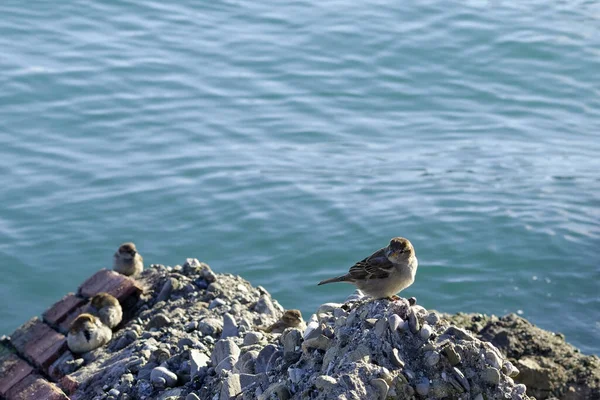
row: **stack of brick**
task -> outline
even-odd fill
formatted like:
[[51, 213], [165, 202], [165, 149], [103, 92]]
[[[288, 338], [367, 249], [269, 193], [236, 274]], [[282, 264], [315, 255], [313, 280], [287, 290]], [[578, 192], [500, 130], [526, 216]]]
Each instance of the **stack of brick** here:
[[106, 292], [116, 297], [125, 309], [139, 298], [142, 288], [135, 280], [105, 269], [97, 272], [80, 286], [77, 294], [68, 294], [43, 313], [43, 321], [36, 316], [14, 331], [10, 339], [0, 343], [0, 398], [8, 400], [35, 399], [63, 400], [68, 398], [67, 394], [76, 389], [67, 375], [63, 377], [57, 365], [65, 357], [72, 356], [67, 348], [66, 335], [70, 324], [83, 310], [91, 297], [100, 292]]

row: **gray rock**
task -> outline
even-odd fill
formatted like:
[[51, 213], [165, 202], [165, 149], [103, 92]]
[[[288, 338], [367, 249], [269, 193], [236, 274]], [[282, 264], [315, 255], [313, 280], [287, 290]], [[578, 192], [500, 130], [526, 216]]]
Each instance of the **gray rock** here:
[[269, 297], [265, 295], [262, 295], [257, 302], [253, 310], [259, 313], [268, 315], [275, 316], [277, 315], [277, 311], [275, 307]]
[[433, 332], [433, 330], [431, 326], [427, 324], [423, 324], [419, 334], [422, 340], [428, 340], [431, 336]]
[[146, 327], [148, 329], [156, 328], [159, 329], [166, 326], [171, 324], [171, 319], [164, 314], [160, 313], [156, 315], [149, 321], [149, 322]]
[[429, 392], [430, 388], [430, 383], [428, 378], [421, 378], [415, 386], [415, 388], [418, 394], [422, 396], [427, 396]]
[[403, 321], [401, 317], [396, 314], [394, 314], [389, 317], [388, 321], [390, 329], [393, 332], [397, 330], [401, 323]]
[[113, 388], [109, 390], [108, 394], [109, 396], [118, 397], [120, 393], [120, 391], [114, 388]]
[[166, 280], [161, 289], [161, 290], [156, 298], [156, 303], [167, 300], [171, 294], [173, 290], [178, 288], [179, 283], [176, 279], [171, 277]]
[[317, 311], [317, 316], [318, 314], [327, 313], [332, 313], [337, 309], [341, 308], [343, 304], [335, 303], [325, 303], [320, 306]]
[[240, 378], [238, 374], [230, 374], [223, 383], [220, 394], [219, 400], [234, 400], [237, 395], [241, 392]]
[[182, 351], [187, 347], [194, 347], [199, 345], [199, 343], [197, 340], [189, 338], [190, 337], [184, 337], [179, 340], [177, 344], [179, 349]]
[[258, 332], [250, 331], [249, 333], [248, 331], [244, 337], [243, 345], [245, 346], [249, 346], [257, 344], [262, 340], [264, 336], [262, 333]]
[[232, 371], [238, 359], [232, 356], [228, 356], [220, 362], [219, 362], [215, 368], [215, 370], [218, 374], [222, 375], [226, 372]]
[[192, 349], [190, 352], [190, 376], [192, 380], [195, 376], [199, 374], [202, 369], [207, 367], [210, 361], [210, 357], [196, 349]]
[[211, 309], [217, 308], [218, 307], [223, 306], [227, 304], [226, 301], [221, 298], [214, 298], [210, 303], [208, 308]]
[[300, 348], [303, 339], [301, 330], [296, 328], [292, 328], [294, 329], [289, 329], [284, 332], [281, 338], [281, 341], [283, 345], [284, 356], [293, 353], [297, 352]]
[[470, 391], [470, 385], [468, 381], [462, 372], [458, 368], [454, 367], [453, 369], [454, 373], [454, 376], [460, 384], [464, 389], [466, 392]]
[[232, 337], [237, 337], [239, 333], [237, 324], [236, 323], [232, 315], [228, 313], [227, 313], [223, 315], [223, 328], [221, 336], [222, 339]]
[[439, 362], [440, 358], [440, 354], [436, 351], [429, 351], [424, 355], [426, 365], [430, 367], [434, 366]]
[[397, 367], [402, 368], [404, 367], [405, 363], [400, 357], [399, 352], [397, 348], [393, 348], [392, 350], [391, 359], [392, 363]]
[[209, 283], [213, 283], [217, 280], [217, 276], [207, 264], [203, 264], [204, 269], [203, 267], [202, 275], [205, 280]]
[[443, 352], [444, 354], [447, 358], [450, 364], [454, 366], [455, 365], [459, 364], [461, 361], [461, 357], [455, 349], [454, 344], [447, 345], [449, 346], [444, 347]]
[[186, 397], [185, 400], [200, 400], [200, 399], [197, 395], [193, 393], [189, 393]]
[[[239, 358], [235, 366], [235, 370], [242, 374], [255, 374], [256, 370], [255, 368], [256, 360], [258, 356], [259, 352], [255, 350], [251, 350], [253, 351], [248, 351], [242, 354]], [[268, 359], [266, 362], [268, 363]]]
[[438, 314], [435, 312], [431, 312], [425, 317], [425, 321], [429, 324], [433, 326], [434, 326], [439, 322], [440, 318], [439, 314]]
[[408, 323], [410, 330], [413, 334], [415, 334], [420, 331], [420, 325], [413, 307], [410, 311], [408, 317]]
[[316, 388], [322, 391], [326, 391], [330, 390], [338, 384], [338, 382], [336, 378], [329, 376], [325, 375], [321, 375], [316, 378], [314, 384]]
[[512, 378], [518, 376], [520, 371], [509, 361], [504, 362], [504, 363], [502, 367], [502, 371], [507, 375]]
[[215, 336], [219, 334], [222, 330], [223, 326], [221, 320], [213, 318], [206, 318], [198, 323], [198, 329], [203, 335], [208, 336]]
[[185, 328], [186, 332], [191, 332], [196, 330], [198, 326], [198, 322], [196, 321], [190, 321], [189, 323], [185, 325]]
[[458, 339], [461, 340], [470, 341], [474, 341], [475, 339], [470, 333], [463, 329], [459, 328], [455, 326], [449, 326], [444, 332], [442, 335], [445, 336], [453, 336]]
[[486, 367], [481, 373], [481, 379], [485, 382], [492, 385], [498, 385], [498, 384], [500, 380], [500, 373], [498, 369], [491, 367]]
[[326, 350], [330, 347], [331, 343], [331, 339], [321, 334], [315, 338], [311, 338], [307, 339], [302, 343], [302, 347], [305, 352], [312, 348], [315, 348], [321, 350]]
[[177, 382], [177, 375], [165, 367], [160, 366], [154, 368], [151, 373], [150, 378], [153, 385], [158, 388], [171, 387], [176, 386]]
[[379, 318], [375, 324], [374, 328], [374, 332], [379, 336], [383, 336], [386, 331], [388, 327], [388, 321], [384, 318]]
[[277, 347], [271, 344], [264, 347], [259, 353], [256, 359], [255, 364], [255, 371], [258, 375], [258, 373], [267, 373], [267, 366], [270, 359], [273, 354], [277, 351]]
[[291, 382], [295, 384], [296, 384], [301, 381], [302, 378], [305, 373], [306, 375], [306, 370], [305, 370], [301, 368], [295, 368], [292, 367], [288, 368], [288, 376]]
[[228, 357], [233, 357], [234, 361], [233, 364], [236, 363], [240, 353], [240, 350], [236, 343], [231, 339], [220, 339], [215, 345], [213, 351], [211, 355], [211, 360], [212, 364], [216, 366], [222, 361]]
[[389, 389], [389, 386], [385, 380], [380, 378], [378, 378], [370, 380], [370, 384], [374, 387], [375, 387], [378, 393], [378, 399], [381, 400], [385, 400], [387, 397]]
[[281, 364], [281, 359], [283, 356], [283, 351], [281, 350], [277, 350], [279, 351], [274, 352], [269, 360], [267, 364], [266, 373], [268, 373], [279, 365]]

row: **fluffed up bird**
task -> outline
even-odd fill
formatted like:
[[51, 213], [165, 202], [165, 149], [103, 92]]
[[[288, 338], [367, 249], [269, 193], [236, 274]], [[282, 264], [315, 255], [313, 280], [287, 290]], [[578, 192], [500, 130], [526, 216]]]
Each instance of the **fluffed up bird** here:
[[400, 237], [391, 238], [389, 245], [377, 251], [370, 256], [358, 262], [352, 266], [347, 274], [321, 281], [318, 285], [336, 282], [347, 282], [354, 285], [366, 294], [374, 298], [397, 298], [396, 294], [411, 285], [414, 281], [417, 269], [418, 263], [414, 248], [408, 239]]
[[67, 344], [70, 350], [75, 353], [82, 353], [90, 351], [100, 347], [107, 343], [112, 337], [112, 331], [97, 318], [91, 314], [83, 313], [78, 316], [71, 324], [67, 337]]
[[131, 276], [140, 274], [143, 269], [143, 258], [137, 251], [135, 244], [130, 242], [122, 244], [114, 254], [114, 261], [113, 270], [124, 275]]
[[102, 323], [112, 329], [116, 327], [121, 322], [123, 314], [121, 305], [117, 299], [108, 293], [102, 292], [92, 297], [87, 311], [91, 314], [98, 317]]

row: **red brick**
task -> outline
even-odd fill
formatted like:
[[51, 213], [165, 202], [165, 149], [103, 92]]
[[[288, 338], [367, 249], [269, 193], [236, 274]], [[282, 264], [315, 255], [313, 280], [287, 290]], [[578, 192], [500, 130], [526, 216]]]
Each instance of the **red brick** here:
[[60, 383], [61, 386], [66, 393], [70, 395], [74, 393], [77, 389], [79, 386], [79, 381], [68, 375], [61, 378]]
[[36, 317], [34, 317], [15, 331], [11, 336], [11, 342], [16, 349], [20, 353], [41, 369], [46, 370], [67, 348], [66, 340], [65, 336], [55, 331]]
[[114, 296], [123, 304], [131, 296], [139, 296], [143, 290], [136, 281], [123, 275], [117, 273], [113, 271], [102, 269], [87, 280], [80, 286], [79, 291], [80, 295], [87, 298], [91, 297], [100, 292], [106, 292]]
[[7, 393], [6, 398], [9, 400], [29, 400], [33, 399], [38, 400], [69, 400], [69, 398], [55, 385], [49, 382], [42, 377], [36, 374], [31, 374], [16, 385]]
[[58, 331], [65, 335], [67, 335], [69, 329], [71, 324], [75, 318], [85, 311], [86, 308], [88, 304], [88, 302], [84, 302], [81, 306], [77, 308], [72, 312], [56, 327]]
[[72, 313], [75, 309], [83, 305], [87, 301], [76, 296], [72, 293], [70, 293], [64, 297], [43, 313], [42, 317], [46, 322], [52, 326], [56, 326], [66, 319], [68, 315]]
[[33, 368], [27, 363], [14, 354], [10, 354], [2, 359], [0, 362], [0, 396], [5, 396], [9, 390], [33, 372]]

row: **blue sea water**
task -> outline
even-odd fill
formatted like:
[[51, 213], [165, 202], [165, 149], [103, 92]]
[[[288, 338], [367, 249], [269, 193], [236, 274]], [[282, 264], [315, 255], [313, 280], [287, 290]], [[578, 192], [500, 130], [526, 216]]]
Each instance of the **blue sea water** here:
[[353, 289], [345, 283], [318, 287], [317, 281], [338, 274], [400, 234], [413, 241], [420, 263], [416, 283], [402, 294], [416, 297], [422, 306], [448, 312], [519, 313], [544, 329], [565, 333], [567, 340], [587, 353], [600, 354], [600, 6], [597, 2], [491, 1], [262, 1], [94, 2], [77, 0], [24, 2], [5, 0], [0, 3], [0, 334], [8, 334], [31, 316], [39, 313], [98, 269], [111, 266], [111, 256], [121, 242], [134, 240], [147, 263], [182, 264], [188, 256], [201, 259], [218, 272], [236, 273], [269, 290], [286, 308], [300, 308], [307, 317], [321, 302], [342, 301]]

